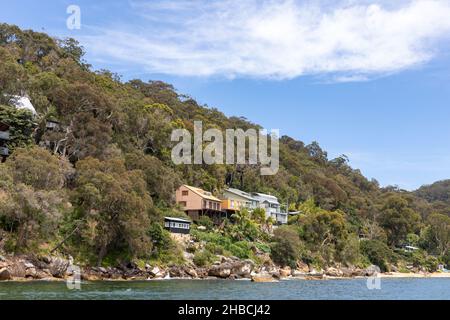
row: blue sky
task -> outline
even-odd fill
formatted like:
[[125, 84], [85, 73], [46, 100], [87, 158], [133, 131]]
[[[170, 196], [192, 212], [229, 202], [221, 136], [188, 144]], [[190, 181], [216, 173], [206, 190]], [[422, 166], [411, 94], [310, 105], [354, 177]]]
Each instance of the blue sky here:
[[[13, 2], [0, 0], [0, 21], [61, 37], [70, 36], [79, 40], [87, 49], [86, 60], [97, 69], [107, 68], [122, 75], [124, 80], [134, 78], [162, 80], [172, 83], [181, 93], [189, 94], [200, 102], [219, 109], [229, 115], [243, 116], [269, 129], [278, 128], [281, 132], [308, 143], [316, 139], [332, 158], [341, 154], [349, 155], [353, 167], [358, 168], [369, 178], [375, 178], [383, 185], [393, 184], [409, 189], [450, 177], [450, 1], [408, 0], [388, 1], [325, 0], [311, 1], [280, 0], [214, 1], [199, 0], [153, 1], [83, 1], [18, 0]], [[81, 30], [70, 30], [66, 27], [67, 7], [73, 3], [81, 8]]]

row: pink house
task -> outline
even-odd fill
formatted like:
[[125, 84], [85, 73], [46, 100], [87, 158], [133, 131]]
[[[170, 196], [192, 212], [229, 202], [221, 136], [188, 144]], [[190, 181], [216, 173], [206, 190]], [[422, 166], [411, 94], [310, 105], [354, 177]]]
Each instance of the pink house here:
[[176, 201], [179, 206], [195, 221], [201, 216], [205, 215], [210, 217], [214, 222], [218, 223], [224, 217], [226, 217], [226, 213], [222, 212], [221, 204], [221, 200], [212, 195], [212, 193], [199, 188], [194, 187], [186, 185], [182, 185], [176, 192]]

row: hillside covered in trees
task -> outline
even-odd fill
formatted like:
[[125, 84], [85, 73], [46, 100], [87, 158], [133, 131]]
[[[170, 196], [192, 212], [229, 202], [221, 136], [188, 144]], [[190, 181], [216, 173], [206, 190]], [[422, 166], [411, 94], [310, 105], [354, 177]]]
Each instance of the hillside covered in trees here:
[[424, 199], [433, 205], [436, 211], [444, 212], [448, 215], [450, 215], [449, 207], [450, 203], [450, 180], [442, 180], [444, 181], [439, 181], [430, 185], [425, 185], [418, 189], [415, 193], [420, 198]]
[[[11, 155], [0, 167], [0, 252], [72, 255], [78, 262], [88, 264], [111, 265], [129, 261], [183, 264], [183, 257], [161, 224], [164, 216], [184, 216], [174, 202], [174, 189], [185, 183], [218, 193], [224, 189], [226, 175], [237, 171], [237, 167], [229, 165], [174, 165], [171, 160], [171, 131], [179, 127], [192, 131], [194, 120], [203, 121], [204, 129], [260, 128], [257, 124], [241, 117], [227, 117], [217, 109], [201, 105], [189, 96], [179, 93], [169, 84], [158, 81], [145, 82], [139, 79], [123, 82], [118, 75], [106, 70], [93, 70], [83, 58], [84, 52], [75, 39], [55, 39], [43, 33], [21, 30], [14, 26], [0, 23], [0, 122], [10, 125], [11, 139], [8, 144]], [[321, 267], [337, 264], [366, 266], [374, 263], [384, 270], [406, 270], [408, 265], [433, 271], [441, 263], [450, 264], [450, 207], [448, 182], [421, 189], [413, 194], [393, 187], [381, 188], [376, 180], [367, 180], [360, 171], [350, 167], [345, 155], [331, 160], [316, 142], [308, 144], [283, 135], [280, 140], [280, 170], [275, 176], [260, 176], [258, 167], [253, 165], [242, 166], [242, 183], [234, 178], [235, 187], [277, 195], [293, 211], [300, 211], [300, 215], [292, 218], [287, 226], [277, 228], [273, 234], [266, 231], [267, 223], [261, 215], [242, 212], [218, 228], [205, 219], [200, 222], [205, 228], [193, 231], [193, 237], [208, 244], [202, 248], [192, 248], [195, 264], [202, 265], [212, 263], [216, 254], [252, 259], [261, 264], [263, 253], [279, 265], [295, 266], [299, 261]], [[37, 111], [37, 116], [10, 105], [11, 96], [27, 94]], [[404, 245], [416, 246], [421, 249], [411, 254], [398, 249]], [[60, 130], [46, 130], [47, 121], [57, 121]]]

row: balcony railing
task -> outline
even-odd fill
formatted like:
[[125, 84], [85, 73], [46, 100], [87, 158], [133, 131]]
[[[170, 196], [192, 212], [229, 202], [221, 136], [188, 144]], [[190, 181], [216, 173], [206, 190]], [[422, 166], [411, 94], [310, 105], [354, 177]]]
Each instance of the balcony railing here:
[[0, 131], [0, 139], [3, 140], [9, 140], [10, 138], [10, 136], [9, 131]]
[[286, 213], [277, 212], [275, 213], [270, 213], [270, 215], [277, 223], [282, 224], [287, 224], [288, 222], [288, 214]]

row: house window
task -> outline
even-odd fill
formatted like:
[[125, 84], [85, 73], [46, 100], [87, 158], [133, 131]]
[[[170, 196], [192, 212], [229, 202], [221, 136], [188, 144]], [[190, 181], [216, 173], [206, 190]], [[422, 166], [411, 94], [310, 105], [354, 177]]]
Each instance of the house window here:
[[233, 208], [234, 208], [234, 200], [230, 200], [230, 207]]
[[188, 227], [189, 225], [184, 223], [172, 222], [172, 228], [184, 229], [188, 229], [190, 227]]
[[187, 206], [187, 202], [185, 201], [181, 201], [179, 202], [180, 206], [185, 207]]
[[165, 221], [165, 227], [168, 228], [186, 229], [190, 229], [190, 225], [188, 223], [178, 222], [169, 221]]
[[206, 208], [207, 208], [207, 201], [205, 200], [203, 200], [203, 207]]
[[182, 192], [182, 196], [188, 196], [189, 192], [187, 190], [183, 190]]

